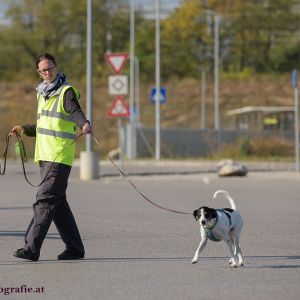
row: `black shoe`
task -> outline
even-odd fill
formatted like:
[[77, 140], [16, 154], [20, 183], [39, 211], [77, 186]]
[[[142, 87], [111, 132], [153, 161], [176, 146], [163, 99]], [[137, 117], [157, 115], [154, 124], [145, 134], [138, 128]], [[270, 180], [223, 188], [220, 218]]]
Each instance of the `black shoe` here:
[[18, 258], [20, 258], [33, 261], [38, 261], [39, 257], [35, 255], [30, 251], [32, 250], [26, 250], [22, 248], [20, 248], [15, 251], [13, 255]]
[[78, 252], [71, 250], [65, 249], [62, 253], [57, 256], [58, 260], [72, 260], [84, 258], [84, 253]]

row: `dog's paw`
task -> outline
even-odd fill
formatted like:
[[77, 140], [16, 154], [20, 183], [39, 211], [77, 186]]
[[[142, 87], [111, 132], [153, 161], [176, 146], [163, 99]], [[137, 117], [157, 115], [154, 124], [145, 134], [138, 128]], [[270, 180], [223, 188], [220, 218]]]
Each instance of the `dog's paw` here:
[[191, 262], [192, 264], [196, 264], [197, 263], [197, 259], [194, 258]]
[[240, 262], [239, 261], [238, 266], [244, 266], [244, 262]]
[[230, 268], [237, 268], [238, 266], [238, 265], [235, 261], [231, 261], [233, 262], [230, 262]]
[[238, 266], [238, 265], [234, 259], [232, 257], [229, 261], [229, 264], [231, 268], [237, 268]]

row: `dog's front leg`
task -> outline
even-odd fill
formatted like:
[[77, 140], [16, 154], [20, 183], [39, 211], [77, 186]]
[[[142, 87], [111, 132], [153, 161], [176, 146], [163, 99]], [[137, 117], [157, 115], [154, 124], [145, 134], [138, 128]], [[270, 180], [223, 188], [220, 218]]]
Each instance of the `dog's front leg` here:
[[198, 248], [197, 249], [193, 258], [191, 262], [192, 264], [196, 264], [197, 263], [200, 252], [204, 249], [207, 243], [207, 237], [202, 237], [201, 241]]
[[231, 258], [230, 258], [229, 262], [231, 267], [237, 267], [237, 263], [235, 259], [235, 255], [233, 250], [233, 246], [232, 242], [230, 238], [226, 238], [225, 241], [228, 247], [229, 253]]

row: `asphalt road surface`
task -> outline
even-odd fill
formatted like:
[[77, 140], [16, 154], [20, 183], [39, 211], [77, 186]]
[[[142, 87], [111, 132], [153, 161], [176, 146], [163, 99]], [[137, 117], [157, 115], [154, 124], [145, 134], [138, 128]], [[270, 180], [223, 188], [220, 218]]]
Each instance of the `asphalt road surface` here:
[[[250, 172], [247, 177], [220, 178], [213, 173], [174, 175], [131, 176], [131, 180], [152, 200], [163, 206], [173, 209], [191, 212], [203, 205], [219, 208], [229, 206], [225, 198], [211, 199], [216, 189], [225, 189], [230, 192], [243, 216], [245, 224], [241, 237], [241, 245], [246, 266], [235, 269], [229, 268], [227, 247], [224, 242], [209, 242], [197, 264], [190, 263], [200, 239], [199, 226], [192, 215], [182, 215], [161, 210], [147, 203], [130, 186], [127, 181], [117, 176], [107, 176], [100, 179], [86, 182], [80, 181], [75, 170], [70, 178], [68, 192], [68, 199], [77, 221], [86, 249], [86, 259], [76, 261], [57, 261], [56, 256], [65, 248], [54, 226], [51, 226], [41, 252], [40, 262], [23, 261], [12, 256], [13, 251], [23, 246], [23, 238], [32, 214], [31, 207], [35, 197], [36, 189], [31, 187], [25, 182], [19, 169], [8, 167], [6, 176], [0, 176], [0, 240], [1, 244], [0, 257], [0, 299], [105, 299], [134, 299], [138, 300], [149, 299], [228, 299], [285, 300], [300, 299], [300, 208], [299, 185], [300, 176], [292, 172]], [[33, 181], [38, 182], [37, 169], [31, 168], [28, 175]]]

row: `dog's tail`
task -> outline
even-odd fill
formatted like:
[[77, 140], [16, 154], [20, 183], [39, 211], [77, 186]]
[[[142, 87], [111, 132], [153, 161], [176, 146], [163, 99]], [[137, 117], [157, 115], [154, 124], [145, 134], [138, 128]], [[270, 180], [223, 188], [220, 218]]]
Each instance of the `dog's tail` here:
[[219, 194], [224, 194], [228, 200], [230, 204], [232, 209], [234, 210], [238, 210], [237, 209], [235, 202], [232, 197], [231, 197], [227, 191], [223, 190], [217, 190], [214, 194], [213, 198], [215, 199]]

